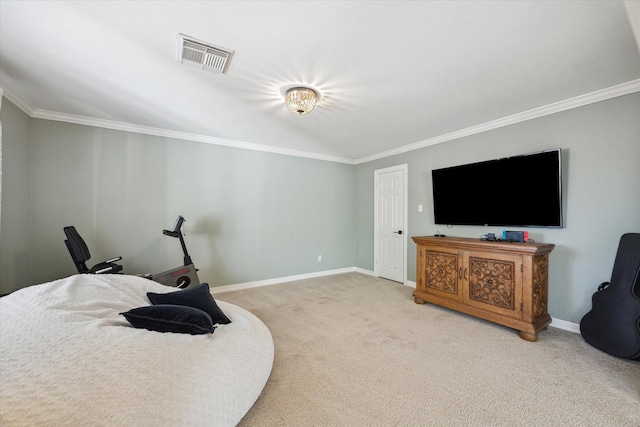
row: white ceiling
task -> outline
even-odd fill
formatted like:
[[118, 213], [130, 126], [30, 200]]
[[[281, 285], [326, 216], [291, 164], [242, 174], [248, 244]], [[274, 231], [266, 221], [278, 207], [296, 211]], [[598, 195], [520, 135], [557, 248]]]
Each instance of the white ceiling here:
[[[570, 107], [587, 94], [586, 101], [640, 91], [640, 56], [623, 2], [613, 1], [283, 1], [220, 1], [212, 2], [164, 1], [0, 1], [0, 83], [5, 95], [32, 116], [123, 129], [346, 162], [357, 162], [443, 140], [504, 123]], [[177, 35], [181, 33], [235, 51], [226, 75], [212, 74], [176, 62]], [[310, 85], [320, 91], [322, 98], [312, 113], [300, 117], [285, 110], [282, 89], [294, 84]]]

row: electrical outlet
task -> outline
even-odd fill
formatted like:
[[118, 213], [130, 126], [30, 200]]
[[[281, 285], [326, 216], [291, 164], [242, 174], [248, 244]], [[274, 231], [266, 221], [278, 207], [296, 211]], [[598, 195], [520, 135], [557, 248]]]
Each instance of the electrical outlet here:
[[322, 255], [318, 255], [318, 262], [322, 262]]

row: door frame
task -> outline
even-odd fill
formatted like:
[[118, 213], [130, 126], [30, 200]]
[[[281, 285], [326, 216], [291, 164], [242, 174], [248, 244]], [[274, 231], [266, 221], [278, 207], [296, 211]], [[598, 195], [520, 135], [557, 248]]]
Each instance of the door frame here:
[[407, 268], [408, 262], [407, 258], [408, 228], [408, 164], [398, 165], [374, 170], [374, 275], [379, 277], [379, 254], [378, 206], [379, 191], [378, 184], [379, 175], [390, 172], [401, 171], [403, 183], [403, 232], [402, 236], [403, 258], [403, 284], [407, 284]]

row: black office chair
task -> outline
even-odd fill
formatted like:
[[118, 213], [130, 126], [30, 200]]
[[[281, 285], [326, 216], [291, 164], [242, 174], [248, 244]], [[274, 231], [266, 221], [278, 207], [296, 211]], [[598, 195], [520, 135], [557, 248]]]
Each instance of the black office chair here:
[[65, 243], [77, 268], [79, 273], [94, 274], [113, 274], [118, 273], [124, 268], [120, 265], [115, 263], [115, 261], [120, 261], [122, 257], [116, 257], [102, 262], [95, 265], [89, 269], [86, 265], [86, 263], [91, 257], [89, 250], [85, 242], [76, 230], [74, 226], [66, 226], [64, 230], [66, 237]]

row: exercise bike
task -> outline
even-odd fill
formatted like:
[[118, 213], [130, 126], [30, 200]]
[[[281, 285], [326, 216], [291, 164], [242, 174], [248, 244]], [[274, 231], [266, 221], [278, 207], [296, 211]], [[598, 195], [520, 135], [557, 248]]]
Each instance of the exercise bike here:
[[181, 244], [184, 256], [183, 266], [179, 267], [156, 274], [152, 274], [149, 278], [152, 280], [165, 285], [176, 287], [182, 289], [188, 288], [200, 284], [196, 269], [188, 253], [181, 229], [182, 225], [186, 219], [179, 215], [172, 231], [164, 229], [163, 234], [170, 237], [178, 238]]

